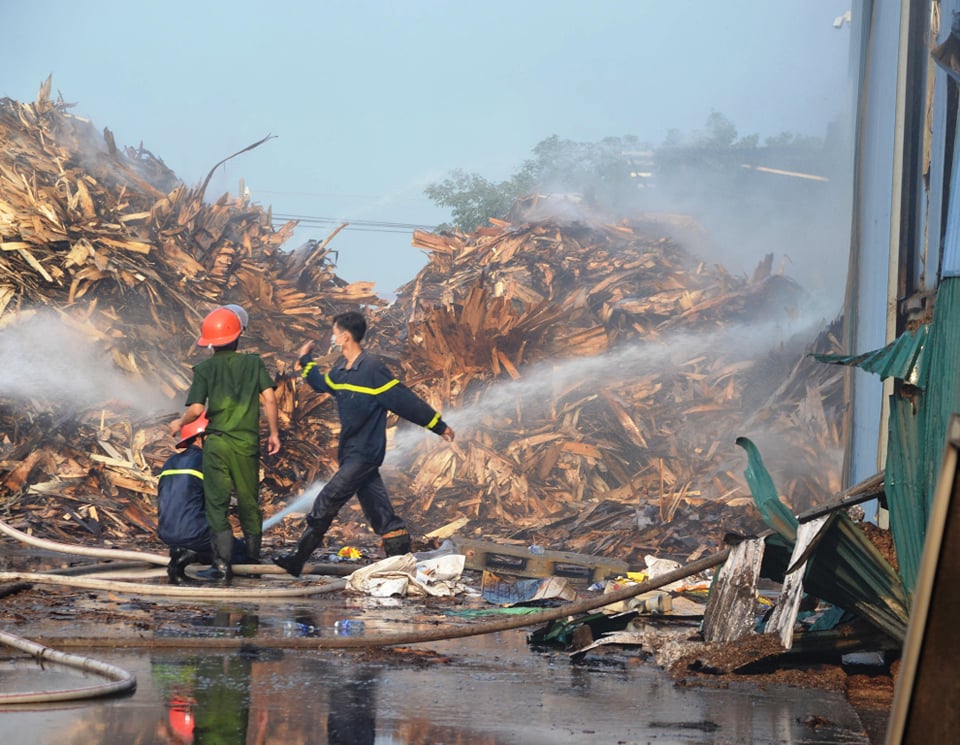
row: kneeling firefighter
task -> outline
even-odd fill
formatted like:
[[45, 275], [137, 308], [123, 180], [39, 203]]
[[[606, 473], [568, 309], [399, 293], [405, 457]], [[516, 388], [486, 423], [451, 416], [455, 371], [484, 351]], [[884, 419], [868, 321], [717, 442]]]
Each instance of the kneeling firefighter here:
[[[202, 444], [208, 421], [204, 414], [182, 427], [179, 440], [176, 444], [177, 452], [170, 456], [164, 464], [158, 480], [158, 536], [169, 547], [170, 561], [167, 567], [169, 583], [178, 585], [185, 581], [185, 568], [192, 563], [211, 563], [211, 532], [205, 515], [202, 463]], [[245, 563], [247, 559], [244, 542], [234, 539], [232, 563]]]

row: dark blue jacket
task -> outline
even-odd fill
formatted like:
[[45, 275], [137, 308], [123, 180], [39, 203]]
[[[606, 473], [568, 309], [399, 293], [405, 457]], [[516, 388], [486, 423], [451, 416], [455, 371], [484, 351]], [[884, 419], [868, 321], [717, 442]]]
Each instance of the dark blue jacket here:
[[349, 369], [343, 357], [326, 375], [322, 374], [308, 355], [299, 360], [303, 368], [302, 378], [316, 391], [333, 395], [336, 400], [341, 427], [338, 451], [338, 461], [357, 460], [378, 465], [382, 464], [386, 448], [386, 420], [388, 411], [441, 435], [448, 429], [440, 414], [397, 379], [379, 357], [362, 351]]
[[185, 548], [197, 551], [209, 551], [211, 537], [204, 509], [202, 461], [203, 450], [194, 444], [184, 450], [173, 454], [165, 463], [159, 477], [158, 488], [158, 536], [169, 547]]

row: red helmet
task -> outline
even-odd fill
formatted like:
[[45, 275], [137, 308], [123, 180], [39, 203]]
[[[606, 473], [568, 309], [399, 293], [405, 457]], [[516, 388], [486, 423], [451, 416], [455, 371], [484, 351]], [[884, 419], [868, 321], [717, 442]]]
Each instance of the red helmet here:
[[208, 347], [218, 347], [228, 345], [237, 339], [242, 331], [241, 321], [237, 314], [228, 308], [221, 307], [214, 310], [207, 315], [202, 324], [200, 337], [197, 342], [197, 346]]
[[181, 427], [180, 439], [175, 446], [179, 449], [187, 447], [195, 437], [205, 433], [209, 421], [204, 412], [198, 418]]

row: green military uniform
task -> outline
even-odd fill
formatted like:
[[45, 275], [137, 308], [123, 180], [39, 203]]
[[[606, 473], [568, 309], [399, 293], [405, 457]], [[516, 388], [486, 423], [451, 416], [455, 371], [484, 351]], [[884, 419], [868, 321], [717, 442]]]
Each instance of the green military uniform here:
[[258, 536], [262, 531], [262, 513], [258, 502], [260, 393], [275, 386], [259, 355], [220, 349], [216, 351], [211, 357], [195, 366], [193, 382], [187, 396], [186, 405], [206, 404], [209, 421], [203, 453], [204, 496], [207, 519], [214, 534], [231, 530], [227, 517], [231, 494], [236, 494], [238, 519], [246, 536]]

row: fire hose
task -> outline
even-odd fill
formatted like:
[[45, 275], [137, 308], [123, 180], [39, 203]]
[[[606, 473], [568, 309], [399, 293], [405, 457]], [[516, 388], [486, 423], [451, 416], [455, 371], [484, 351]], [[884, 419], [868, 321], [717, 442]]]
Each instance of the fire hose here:
[[[81, 588], [189, 598], [211, 597], [221, 599], [250, 598], [253, 594], [258, 598], [285, 598], [306, 596], [338, 590], [345, 586], [344, 581], [335, 581], [288, 589], [263, 589], [225, 588], [206, 586], [189, 587], [151, 584], [77, 577], [65, 577], [58, 573], [0, 572], [0, 581], [63, 584]], [[160, 554], [118, 549], [90, 547], [61, 543], [32, 536], [16, 529], [0, 520], [0, 532], [34, 547], [58, 552], [103, 559], [120, 559], [167, 566], [170, 557]], [[231, 567], [236, 574], [285, 574], [282, 568], [266, 564], [244, 564]], [[108, 565], [91, 569], [109, 570]]]
[[[161, 637], [129, 639], [78, 638], [58, 640], [61, 646], [106, 647], [115, 648], [132, 647], [219, 650], [254, 646], [311, 649], [335, 649], [381, 647], [437, 641], [487, 634], [540, 624], [579, 614], [650, 591], [721, 564], [729, 554], [728, 548], [652, 579], [605, 594], [601, 597], [588, 599], [532, 614], [464, 627], [440, 629], [432, 632], [423, 632], [388, 634], [375, 637], [357, 637], [311, 638], [307, 637], [283, 638], [274, 637], [240, 638], [232, 637], [177, 638]], [[91, 659], [54, 651], [33, 642], [0, 631], [0, 641], [44, 659], [59, 661], [112, 677], [115, 682], [89, 688], [63, 691], [23, 693], [0, 696], [0, 704], [62, 700], [106, 695], [135, 688], [135, 677], [119, 668]]]
[[169, 557], [164, 555], [144, 552], [116, 549], [91, 547], [75, 545], [67, 546], [63, 544], [29, 535], [16, 529], [0, 520], [0, 532], [27, 544], [38, 548], [96, 558], [133, 560], [166, 566], [169, 561]]
[[[730, 554], [728, 548], [647, 580], [607, 593], [531, 614], [470, 625], [425, 632], [404, 632], [374, 636], [312, 637], [277, 638], [257, 637], [256, 645], [266, 647], [324, 649], [338, 649], [392, 646], [469, 637], [526, 627], [580, 614], [648, 592], [722, 564]], [[0, 581], [33, 581], [100, 589], [131, 591], [147, 594], [211, 598], [292, 597], [336, 591], [346, 586], [346, 580], [337, 580], [294, 590], [235, 590], [231, 588], [191, 587], [176, 587], [62, 576], [58, 575], [6, 572], [0, 574]], [[250, 638], [188, 638], [140, 637], [131, 640], [86, 638], [57, 641], [60, 645], [121, 647], [231, 649], [252, 645]], [[130, 551], [118, 552], [106, 548], [108, 556], [120, 558], [152, 557], [153, 563], [160, 559], [166, 564], [167, 557]], [[27, 536], [0, 521], [0, 531], [14, 537]], [[34, 538], [46, 547], [57, 546], [56, 550], [65, 550], [61, 544]], [[252, 569], [264, 569], [266, 565], [248, 565]]]
[[121, 639], [117, 638], [104, 639], [90, 638], [64, 640], [59, 644], [83, 647], [137, 648], [208, 649], [237, 649], [245, 647], [316, 649], [342, 649], [396, 646], [477, 636], [530, 626], [577, 615], [651, 591], [701, 572], [723, 563], [729, 555], [729, 548], [640, 583], [594, 597], [538, 612], [510, 618], [424, 632], [404, 632], [371, 636], [317, 637], [256, 637], [256, 639], [231, 637], [176, 638], [162, 637]]
[[[0, 532], [33, 547], [62, 553], [111, 560], [125, 560], [142, 562], [166, 567], [170, 560], [168, 555], [129, 550], [70, 545], [36, 537], [20, 531], [0, 520]], [[284, 574], [281, 568], [270, 565], [240, 564], [232, 567], [235, 574]]]
[[15, 635], [0, 631], [0, 642], [33, 656], [41, 663], [47, 661], [61, 664], [108, 678], [110, 682], [92, 686], [51, 691], [40, 691], [0, 694], [0, 705], [64, 701], [100, 697], [132, 690], [136, 687], [136, 677], [131, 673], [116, 666], [90, 658], [58, 651]]

